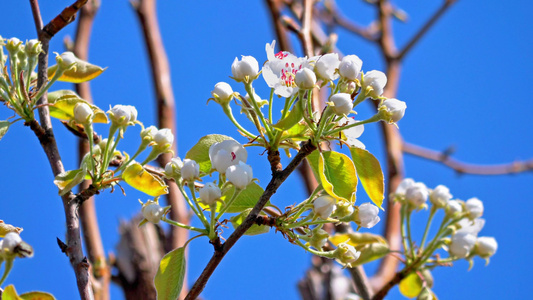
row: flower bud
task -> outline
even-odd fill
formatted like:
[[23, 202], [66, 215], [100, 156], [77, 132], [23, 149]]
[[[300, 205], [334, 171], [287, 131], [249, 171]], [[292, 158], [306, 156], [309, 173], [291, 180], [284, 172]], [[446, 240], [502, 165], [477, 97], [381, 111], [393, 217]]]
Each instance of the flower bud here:
[[164, 215], [164, 213], [165, 209], [161, 207], [160, 206], [157, 202], [151, 201], [147, 201], [144, 205], [143, 203], [142, 211], [143, 217], [148, 221], [154, 224], [160, 223], [159, 222]]
[[39, 55], [42, 51], [42, 46], [38, 39], [32, 39], [27, 42], [25, 46], [25, 51], [28, 56], [34, 56]]
[[[15, 56], [21, 49], [22, 42], [17, 38], [13, 37], [14, 38], [7, 39], [6, 48], [9, 52], [11, 56]], [[12, 58], [13, 60], [13, 57]]]
[[231, 87], [228, 83], [224, 82], [220, 82], [215, 85], [214, 89], [211, 93], [214, 98], [216, 102], [222, 105], [226, 105], [232, 100], [233, 96], [233, 91]]
[[156, 135], [158, 131], [157, 127], [153, 126], [149, 126], [141, 131], [140, 135], [143, 142], [149, 142], [153, 141], [154, 136]]
[[395, 123], [399, 121], [404, 116], [406, 108], [405, 102], [398, 100], [394, 98], [391, 98], [384, 101], [382, 105], [379, 107], [378, 112], [381, 116], [382, 120], [389, 123]]
[[182, 177], [181, 176], [181, 170], [184, 164], [180, 158], [176, 157], [177, 158], [172, 158], [165, 166], [165, 177], [170, 178]]
[[497, 242], [496, 241], [493, 237], [478, 237], [476, 243], [475, 250], [475, 254], [476, 254], [483, 258], [488, 258], [492, 256], [496, 253], [498, 246]]
[[253, 174], [251, 166], [248, 165], [241, 161], [240, 161], [235, 165], [229, 166], [226, 171], [226, 176], [227, 180], [233, 184], [237, 189], [245, 189], [248, 184], [250, 184], [253, 178]]
[[459, 231], [452, 236], [450, 245], [449, 246], [449, 253], [454, 256], [458, 258], [464, 258], [468, 256], [473, 249], [475, 245], [476, 241], [476, 236], [468, 232]]
[[444, 208], [452, 197], [447, 187], [443, 185], [438, 185], [437, 187], [430, 192], [429, 199], [432, 204], [437, 208]]
[[354, 247], [346, 243], [342, 243], [338, 245], [336, 251], [335, 249], [335, 254], [336, 258], [341, 264], [346, 265], [349, 267], [352, 267], [352, 263], [356, 262], [359, 257], [362, 253], [358, 251]]
[[463, 206], [462, 201], [458, 200], [450, 200], [447, 202], [446, 211], [446, 215], [451, 218], [454, 218], [463, 211]]
[[472, 198], [468, 200], [467, 200], [465, 204], [465, 208], [469, 215], [467, 216], [472, 220], [480, 217], [483, 215], [484, 207], [482, 201], [481, 201], [477, 198]]
[[181, 174], [182, 178], [186, 181], [193, 181], [197, 178], [199, 177], [199, 166], [197, 162], [193, 160], [189, 159], [184, 159], [183, 161], [183, 165], [181, 169]]
[[74, 119], [76, 123], [82, 124], [86, 124], [87, 122], [91, 122], [94, 115], [93, 111], [89, 105], [83, 102], [80, 102], [75, 105], [74, 110]]
[[174, 137], [170, 129], [166, 128], [162, 129], [161, 129], [154, 135], [153, 140], [157, 145], [162, 146], [168, 146], [173, 144], [174, 138]]
[[427, 202], [429, 194], [429, 192], [427, 188], [424, 183], [420, 182], [417, 182], [412, 185], [406, 189], [405, 196], [407, 202], [415, 208], [419, 208], [423, 207], [426, 202]]
[[338, 86], [339, 90], [339, 92], [344, 93], [352, 94], [356, 89], [357, 88], [357, 84], [353, 81], [347, 81], [349, 82], [344, 81], [342, 82], [340, 82]]
[[319, 57], [316, 62], [314, 69], [319, 78], [327, 81], [331, 81], [335, 80], [340, 77], [335, 71], [339, 66], [340, 62], [337, 53], [329, 53]]
[[108, 111], [111, 121], [118, 126], [122, 126], [133, 125], [137, 118], [137, 111], [135, 107], [130, 105], [116, 105]]
[[401, 196], [405, 196], [406, 190], [413, 185], [414, 185], [415, 181], [411, 178], [406, 178], [402, 180], [398, 186], [395, 192], [396, 195]]
[[362, 66], [363, 62], [362, 61], [358, 56], [354, 55], [350, 55], [343, 57], [343, 58], [340, 63], [339, 68], [339, 74], [343, 77], [350, 81], [353, 81], [360, 78], [360, 73]]
[[76, 57], [72, 52], [68, 51], [67, 51], [56, 57], [56, 61], [58, 65], [58, 68], [64, 70], [69, 70], [75, 66], [77, 62], [77, 58]]
[[304, 235], [299, 237], [301, 238], [307, 242], [307, 244], [318, 250], [322, 250], [322, 247], [327, 243], [329, 236], [329, 234], [324, 230], [318, 227], [316, 227], [311, 231], [310, 235]]
[[231, 67], [232, 71], [233, 78], [239, 82], [245, 81], [247, 76], [251, 81], [256, 78], [259, 72], [259, 66], [257, 61], [254, 57], [250, 56], [242, 56], [242, 60], [235, 59]]
[[313, 89], [315, 86], [317, 79], [315, 74], [311, 69], [307, 68], [302, 68], [302, 69], [296, 72], [295, 78], [295, 82], [297, 86], [301, 89]]
[[333, 108], [334, 113], [339, 116], [341, 116], [348, 115], [351, 111], [353, 107], [352, 98], [351, 100], [351, 95], [346, 93], [338, 93], [331, 96], [330, 100], [333, 104], [332, 108]]
[[209, 155], [213, 169], [216, 169], [219, 173], [224, 174], [229, 166], [238, 164], [241, 161], [245, 163], [247, 159], [247, 152], [245, 148], [239, 143], [234, 140], [226, 140], [221, 142], [215, 143], [210, 147], [209, 151]]
[[220, 189], [216, 184], [212, 182], [208, 182], [199, 190], [199, 194], [202, 202], [207, 205], [210, 206], [215, 204], [217, 200], [221, 198], [221, 194], [222, 194]]
[[367, 202], [360, 205], [358, 211], [354, 215], [354, 220], [357, 225], [363, 227], [367, 228], [371, 228], [375, 226], [380, 220], [379, 213], [379, 208], [371, 203]]
[[328, 195], [324, 195], [319, 197], [314, 200], [313, 205], [313, 211], [316, 215], [325, 220], [329, 218], [329, 217], [333, 212], [336, 208], [336, 199]]
[[2, 252], [4, 252], [13, 253], [15, 249], [22, 241], [22, 240], [19, 234], [15, 232], [8, 232], [4, 237], [1, 247]]
[[373, 70], [364, 74], [363, 81], [363, 90], [367, 96], [373, 99], [379, 99], [384, 92], [384, 88], [387, 82], [387, 77], [382, 71]]
[[340, 219], [351, 216], [354, 212], [354, 207], [352, 203], [347, 201], [339, 201], [339, 202], [336, 207], [333, 217]]

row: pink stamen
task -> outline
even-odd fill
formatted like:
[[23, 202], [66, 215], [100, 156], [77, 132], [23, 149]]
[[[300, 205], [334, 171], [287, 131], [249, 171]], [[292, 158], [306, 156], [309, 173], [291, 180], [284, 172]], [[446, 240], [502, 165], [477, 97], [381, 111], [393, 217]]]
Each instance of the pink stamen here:
[[236, 158], [236, 156], [234, 152], [231, 152], [232, 160], [235, 160]]

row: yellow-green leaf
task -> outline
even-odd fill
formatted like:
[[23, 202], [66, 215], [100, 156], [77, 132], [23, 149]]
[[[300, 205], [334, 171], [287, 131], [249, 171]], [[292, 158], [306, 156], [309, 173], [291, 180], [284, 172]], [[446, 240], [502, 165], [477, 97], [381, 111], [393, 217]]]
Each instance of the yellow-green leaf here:
[[[77, 61], [76, 67], [64, 72], [58, 80], [61, 81], [75, 83], [79, 83], [91, 80], [95, 78], [101, 74], [106, 68], [99, 67], [88, 62], [80, 59], [76, 57], [76, 63]], [[54, 76], [58, 66], [57, 64], [48, 68], [48, 77], [51, 78]]]
[[[236, 213], [241, 212], [249, 208], [253, 208], [263, 193], [264, 192], [263, 188], [256, 183], [252, 182], [243, 190], [241, 192], [230, 206], [226, 211], [228, 213]], [[221, 198], [222, 201], [226, 202], [230, 200], [234, 193], [235, 187], [232, 186], [225, 191]], [[219, 212], [222, 206], [222, 202], [217, 202], [216, 212]], [[206, 205], [200, 202], [200, 206], [204, 209], [209, 210], [209, 206]]]
[[364, 149], [352, 147], [350, 149], [351, 154], [357, 173], [362, 185], [372, 202], [381, 209], [384, 197], [384, 177], [379, 162], [371, 153]]
[[19, 297], [13, 285], [8, 285], [4, 290], [2, 294], [2, 300], [21, 300], [23, 299]]
[[69, 192], [73, 188], [84, 180], [87, 174], [86, 170], [80, 169], [76, 170], [72, 170], [61, 173], [56, 176], [54, 180], [54, 184], [59, 188], [59, 195], [62, 196]]
[[154, 197], [169, 193], [168, 192], [168, 187], [162, 179], [146, 171], [143, 166], [138, 163], [134, 163], [129, 165], [125, 170], [121, 178], [127, 183], [134, 188], [147, 194]]
[[156, 275], [154, 281], [157, 292], [157, 299], [160, 300], [177, 299], [182, 288], [185, 275], [186, 262], [185, 257], [185, 247], [181, 247], [173, 250], [168, 253], [162, 258]]
[[388, 244], [378, 243], [371, 243], [365, 245], [361, 247], [356, 247], [357, 250], [361, 252], [360, 256], [357, 260], [354, 265], [362, 265], [367, 263], [381, 258], [390, 253], [390, 249]]
[[408, 298], [412, 298], [416, 297], [421, 293], [423, 286], [423, 282], [422, 280], [416, 272], [413, 272], [401, 281], [399, 285], [399, 289], [402, 295]]
[[0, 121], [0, 141], [7, 132], [11, 123], [8, 121]]
[[[245, 235], [257, 235], [265, 233], [269, 233], [270, 227], [266, 225], [261, 225], [253, 224], [245, 233]], [[249, 208], [244, 211], [238, 215], [231, 217], [230, 220], [231, 223], [234, 228], [235, 229], [242, 224], [242, 223], [246, 218], [249, 214], [252, 209], [253, 208]]]
[[194, 160], [199, 164], [200, 168], [200, 172], [205, 173], [210, 173], [212, 165], [209, 156], [209, 149], [214, 143], [221, 142], [225, 140], [235, 140], [228, 136], [216, 134], [212, 134], [203, 137], [187, 152], [185, 158]]
[[275, 128], [281, 131], [287, 130], [298, 124], [299, 121], [303, 119], [303, 110], [299, 100], [298, 102], [296, 102], [293, 108], [285, 118], [280, 120], [280, 121], [273, 126]]
[[324, 151], [322, 152], [316, 151], [307, 157], [315, 174], [327, 193], [337, 199], [342, 199], [354, 203], [357, 186], [357, 175], [355, 167], [351, 159], [344, 154], [333, 151]]
[[341, 243], [345, 242], [350, 245], [356, 247], [356, 248], [368, 244], [376, 243], [387, 244], [386, 240], [382, 236], [374, 234], [368, 233], [352, 232], [354, 233], [341, 233], [343, 234], [338, 233], [333, 235], [329, 237], [330, 242], [336, 246]]
[[22, 294], [19, 296], [24, 300], [55, 300], [55, 297], [51, 294], [44, 292], [36, 291], [32, 291], [34, 292], [30, 292]]
[[77, 94], [72, 91], [68, 90], [58, 90], [60, 91], [55, 91], [48, 94], [48, 99], [50, 104], [50, 115], [58, 119], [65, 120], [73, 120], [74, 116], [74, 108], [76, 104], [81, 102], [86, 104], [90, 106], [94, 113], [93, 123], [108, 123], [108, 119], [107, 116], [103, 110], [81, 98]]
[[15, 232], [20, 234], [23, 230], [22, 228], [16, 227], [12, 225], [4, 223], [4, 221], [2, 220], [0, 220], [0, 237], [4, 237], [5, 235], [6, 234], [10, 232]]

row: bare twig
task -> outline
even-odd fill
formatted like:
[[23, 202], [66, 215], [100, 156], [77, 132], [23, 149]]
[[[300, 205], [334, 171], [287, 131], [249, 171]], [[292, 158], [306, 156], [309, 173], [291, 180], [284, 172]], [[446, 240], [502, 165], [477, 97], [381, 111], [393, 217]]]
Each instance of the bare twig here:
[[277, 0], [266, 0], [267, 5], [271, 14], [271, 18], [275, 29], [278, 43], [280, 48], [284, 51], [289, 51], [292, 47], [291, 48], [289, 37], [286, 29], [282, 22], [281, 13], [282, 7], [284, 6], [283, 1]]
[[50, 39], [62, 29], [69, 24], [75, 20], [76, 14], [87, 2], [89, 0], [76, 0], [73, 4], [66, 8], [58, 15], [53, 19], [42, 29], [40, 33], [44, 33], [47, 34], [49, 39]]
[[406, 153], [433, 161], [439, 162], [461, 174], [490, 175], [499, 175], [512, 174], [529, 171], [533, 171], [533, 161], [532, 159], [524, 161], [515, 161], [507, 164], [485, 165], [466, 163], [455, 159], [445, 152], [440, 152], [404, 142], [403, 145], [403, 151]]
[[371, 42], [377, 42], [376, 31], [371, 27], [366, 28], [354, 23], [354, 22], [345, 17], [338, 9], [336, 5], [335, 1], [325, 1], [324, 6], [328, 15], [330, 16], [332, 21], [337, 25], [352, 33], [353, 33]]
[[[250, 227], [253, 225], [260, 212], [279, 187], [307, 156], [315, 150], [316, 146], [309, 141], [304, 143], [298, 153], [284, 170], [272, 168], [272, 178], [257, 203], [243, 222], [239, 227], [237, 227], [224, 244], [215, 244], [215, 252], [205, 268], [189, 292], [186, 298], [192, 300], [197, 298], [204, 288], [211, 275], [227, 253]], [[270, 160], [272, 166], [279, 166], [279, 164], [272, 164], [273, 160]]]

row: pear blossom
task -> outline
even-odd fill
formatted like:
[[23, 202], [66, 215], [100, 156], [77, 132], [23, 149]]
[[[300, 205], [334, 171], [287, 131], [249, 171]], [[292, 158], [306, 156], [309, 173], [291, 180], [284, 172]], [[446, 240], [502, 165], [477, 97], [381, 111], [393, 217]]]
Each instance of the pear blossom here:
[[395, 123], [399, 121], [405, 114], [406, 106], [405, 102], [399, 100], [394, 98], [386, 99], [382, 104], [379, 109], [379, 113], [383, 121], [390, 123]]
[[317, 79], [315, 74], [311, 69], [307, 68], [304, 68], [296, 72], [295, 77], [295, 82], [298, 87], [302, 89], [313, 89], [315, 86]]
[[353, 81], [360, 78], [360, 73], [362, 66], [363, 62], [362, 61], [358, 56], [354, 55], [348, 55], [344, 57], [343, 58], [339, 65], [339, 72], [340, 76], [345, 78], [348, 80]]
[[137, 111], [135, 107], [130, 105], [116, 105], [108, 111], [111, 121], [118, 126], [123, 126], [130, 125], [135, 123], [137, 119]]
[[[342, 131], [343, 133], [346, 138], [345, 142], [351, 147], [355, 147], [363, 149], [365, 149], [365, 145], [357, 139], [363, 134], [364, 130], [364, 125], [359, 125], [344, 130]], [[340, 126], [346, 126], [359, 122], [351, 118], [344, 117], [339, 120], [337, 124]]]
[[330, 98], [331, 103], [333, 103], [332, 107], [335, 114], [339, 116], [341, 116], [348, 115], [351, 111], [353, 107], [352, 98], [351, 100], [351, 95], [346, 93], [339, 93], [332, 95]]
[[78, 60], [74, 54], [73, 52], [67, 51], [56, 57], [56, 60], [59, 68], [64, 70], [68, 70], [74, 67]]
[[469, 218], [472, 219], [478, 218], [482, 216], [483, 215], [484, 207], [482, 201], [481, 201], [477, 198], [472, 198], [468, 200], [467, 200], [465, 204], [465, 208], [466, 210], [469, 214]]
[[237, 189], [245, 189], [248, 184], [250, 184], [253, 179], [253, 172], [251, 166], [248, 165], [241, 161], [239, 161], [238, 164], [229, 166], [226, 171], [226, 176], [227, 180], [233, 184]]
[[172, 158], [165, 166], [165, 177], [170, 178], [181, 177], [181, 170], [184, 166], [184, 162], [178, 157], [174, 158]]
[[458, 200], [449, 200], [447, 203], [446, 210], [446, 214], [452, 218], [463, 211], [463, 208], [462, 201]]
[[158, 128], [154, 126], [149, 126], [141, 131], [140, 135], [142, 140], [144, 141], [151, 142], [158, 131]]
[[373, 227], [380, 221], [380, 217], [378, 216], [379, 212], [379, 208], [371, 203], [367, 202], [360, 205], [358, 211], [355, 216], [355, 221], [357, 225], [363, 227], [367, 228], [371, 228]]
[[295, 81], [297, 71], [302, 70], [302, 64], [306, 61], [302, 58], [300, 58], [289, 52], [285, 51], [281, 51], [275, 54], [274, 51], [276, 41], [273, 41], [271, 45], [267, 43], [265, 48], [268, 60], [264, 65], [262, 69], [262, 74], [265, 81], [269, 87], [274, 89], [274, 94], [284, 97], [289, 97], [293, 95], [298, 91], [298, 87]]
[[454, 256], [458, 258], [464, 258], [468, 256], [473, 249], [476, 243], [476, 237], [474, 234], [467, 232], [458, 232], [452, 236], [450, 245], [449, 246], [449, 253]]
[[13, 253], [14, 249], [22, 242], [22, 240], [19, 234], [15, 232], [10, 232], [6, 234], [5, 234], [2, 245], [1, 246], [0, 251], [3, 252]]
[[332, 197], [328, 195], [324, 195], [319, 197], [314, 200], [313, 205], [313, 212], [318, 216], [323, 219], [328, 219], [329, 217], [333, 212], [336, 208], [336, 200]]
[[323, 246], [327, 243], [329, 236], [328, 232], [327, 232], [321, 228], [317, 227], [316, 228], [312, 230], [311, 234], [313, 234], [309, 237], [310, 236], [302, 236], [302, 238], [308, 242], [308, 244], [316, 249], [321, 250]]
[[238, 164], [240, 162], [246, 162], [247, 158], [247, 152], [245, 148], [240, 144], [234, 140], [226, 140], [221, 142], [215, 143], [210, 147], [209, 152], [209, 156], [211, 161], [212, 167], [222, 174], [226, 172], [226, 171], [230, 166]]
[[31, 39], [26, 43], [25, 50], [28, 55], [37, 55], [41, 53], [42, 51], [42, 46], [39, 40], [37, 39]]
[[162, 146], [167, 145], [172, 145], [173, 141], [174, 141], [174, 137], [171, 130], [167, 128], [165, 128], [157, 131], [153, 138], [153, 141], [157, 144]]
[[257, 60], [252, 56], [242, 56], [241, 61], [236, 57], [231, 67], [232, 71], [233, 78], [240, 82], [246, 80], [246, 77], [253, 80], [258, 75], [259, 71], [259, 66]]
[[84, 124], [91, 121], [93, 116], [94, 116], [94, 112], [93, 111], [89, 105], [83, 102], [80, 102], [75, 105], [74, 110], [74, 120], [78, 123], [80, 124]]
[[475, 252], [475, 253], [481, 257], [486, 258], [493, 256], [496, 252], [498, 247], [497, 241], [492, 237], [478, 237], [476, 241]]
[[362, 87], [367, 96], [373, 99], [378, 99], [383, 94], [385, 86], [387, 82], [387, 77], [383, 72], [375, 70], [371, 70], [364, 74]]
[[189, 159], [184, 159], [183, 161], [183, 165], [181, 168], [181, 177], [186, 181], [192, 181], [199, 177], [199, 165], [196, 161]]
[[142, 210], [142, 214], [145, 219], [150, 222], [154, 224], [156, 224], [160, 221], [164, 214], [165, 209], [160, 206], [157, 202], [151, 201], [146, 202], [148, 203], [143, 204]]
[[361, 254], [361, 252], [356, 250], [355, 247], [352, 246], [346, 243], [342, 243], [337, 246], [336, 253], [336, 258], [341, 264], [346, 265], [351, 268], [351, 264], [357, 261]]
[[210, 206], [216, 203], [216, 199], [217, 200], [221, 198], [221, 191], [219, 187], [214, 183], [212, 182], [208, 182], [199, 190], [199, 194], [202, 202], [205, 204]]
[[417, 182], [407, 188], [405, 192], [405, 197], [408, 203], [414, 207], [417, 208], [421, 208], [427, 201], [429, 196], [429, 192], [427, 188], [424, 183], [420, 182]]
[[231, 87], [228, 83], [224, 82], [220, 82], [215, 85], [214, 89], [211, 93], [217, 103], [224, 105], [228, 103], [232, 100], [233, 96], [233, 91]]
[[443, 185], [438, 185], [437, 187], [430, 192], [430, 197], [429, 195], [430, 202], [434, 204], [437, 208], [444, 208], [448, 202], [452, 197], [447, 187]]
[[477, 236], [480, 231], [481, 231], [485, 224], [485, 220], [481, 218], [478, 218], [474, 220], [471, 220], [467, 218], [462, 218], [458, 223], [458, 224], [460, 228], [455, 232], [464, 232], [472, 234], [476, 236]]
[[337, 53], [329, 53], [324, 55], [310, 59], [311, 61], [315, 59], [315, 67], [314, 69], [318, 77], [326, 81], [332, 81], [338, 79], [340, 75], [335, 71], [339, 68], [340, 61]]
[[405, 196], [406, 190], [410, 187], [415, 184], [415, 181], [411, 178], [406, 178], [402, 180], [398, 186], [395, 192], [396, 195], [401, 196]]

